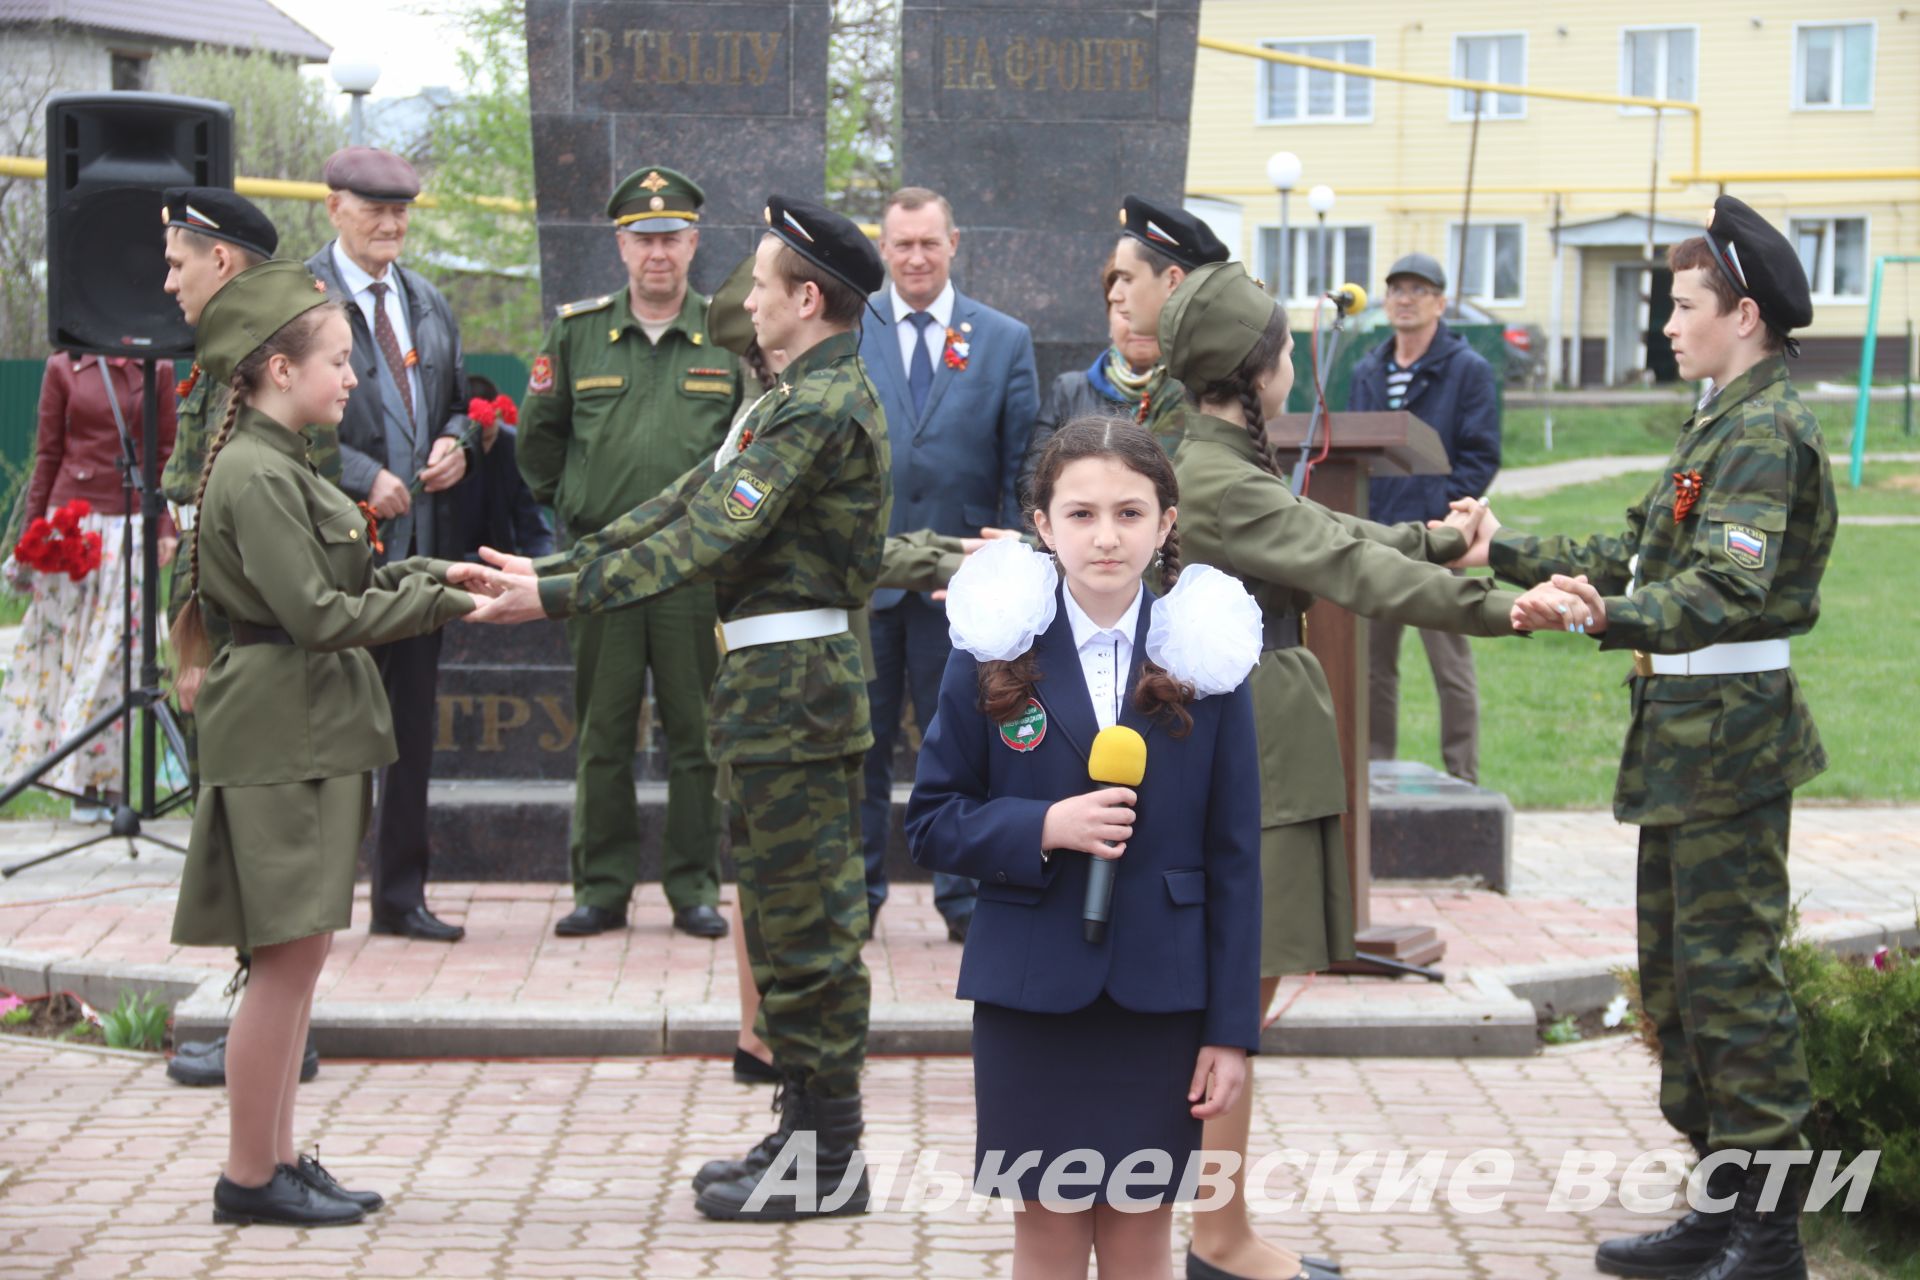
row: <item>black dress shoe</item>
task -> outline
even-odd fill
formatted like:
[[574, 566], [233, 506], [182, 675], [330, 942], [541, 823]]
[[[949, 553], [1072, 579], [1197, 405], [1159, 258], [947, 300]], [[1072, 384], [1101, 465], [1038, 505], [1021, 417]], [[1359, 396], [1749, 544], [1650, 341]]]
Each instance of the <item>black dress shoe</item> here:
[[447, 923], [437, 918], [424, 905], [413, 908], [399, 918], [383, 918], [375, 915], [370, 924], [370, 934], [396, 935], [421, 940], [452, 943], [461, 940], [466, 932], [463, 926]]
[[[225, 1060], [226, 1034], [211, 1041], [185, 1042], [178, 1046], [165, 1071], [168, 1078], [188, 1086], [216, 1086], [225, 1084]], [[299, 1079], [301, 1083], [309, 1082], [318, 1074], [320, 1060], [311, 1028], [307, 1038]]]
[[677, 909], [673, 917], [673, 927], [692, 936], [710, 940], [725, 937], [729, 932], [729, 926], [725, 917], [713, 906], [701, 904]]
[[295, 1165], [281, 1167], [291, 1169], [295, 1176], [315, 1190], [332, 1197], [356, 1205], [365, 1213], [377, 1212], [385, 1206], [384, 1198], [378, 1192], [364, 1191], [351, 1191], [343, 1187], [320, 1162], [317, 1148], [312, 1156], [303, 1153], [298, 1156]]
[[948, 919], [947, 924], [947, 933], [949, 941], [964, 944], [968, 934], [972, 917], [970, 912], [969, 914]]
[[217, 1224], [254, 1224], [308, 1227], [347, 1225], [361, 1221], [365, 1215], [360, 1206], [317, 1190], [297, 1175], [292, 1165], [278, 1165], [272, 1178], [264, 1186], [246, 1187], [221, 1176], [216, 1184], [212, 1220]]
[[782, 1079], [781, 1071], [772, 1064], [761, 1059], [744, 1049], [736, 1047], [732, 1067], [734, 1083], [745, 1085], [776, 1084]]
[[[1243, 1280], [1243, 1278], [1205, 1261], [1193, 1253], [1190, 1248], [1186, 1256], [1185, 1273], [1187, 1280]], [[1337, 1280], [1341, 1275], [1339, 1264], [1323, 1258], [1302, 1257], [1302, 1271], [1292, 1280]]]
[[583, 904], [555, 923], [554, 932], [557, 936], [568, 937], [590, 936], [627, 927], [627, 918], [625, 912]]

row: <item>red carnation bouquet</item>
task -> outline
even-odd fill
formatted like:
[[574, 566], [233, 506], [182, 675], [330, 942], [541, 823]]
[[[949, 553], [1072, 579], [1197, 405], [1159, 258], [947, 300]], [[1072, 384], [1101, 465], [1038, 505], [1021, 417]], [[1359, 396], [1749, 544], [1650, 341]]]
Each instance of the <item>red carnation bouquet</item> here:
[[517, 406], [510, 396], [502, 394], [491, 400], [475, 398], [470, 401], [467, 417], [484, 429], [491, 429], [498, 423], [517, 426]]
[[31, 521], [14, 549], [14, 558], [20, 564], [40, 572], [66, 574], [73, 582], [79, 582], [100, 566], [102, 559], [102, 535], [96, 532], [82, 532], [79, 527], [81, 519], [91, 514], [92, 508], [85, 499], [74, 499], [55, 511], [51, 518], [41, 517]]

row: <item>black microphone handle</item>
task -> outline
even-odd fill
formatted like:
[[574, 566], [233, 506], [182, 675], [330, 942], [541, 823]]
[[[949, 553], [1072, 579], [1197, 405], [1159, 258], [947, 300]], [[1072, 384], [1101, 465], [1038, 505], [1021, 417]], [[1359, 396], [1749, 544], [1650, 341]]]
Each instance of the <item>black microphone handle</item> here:
[[1090, 854], [1090, 866], [1083, 906], [1083, 936], [1088, 943], [1097, 944], [1103, 942], [1109, 918], [1118, 860], [1098, 858]]

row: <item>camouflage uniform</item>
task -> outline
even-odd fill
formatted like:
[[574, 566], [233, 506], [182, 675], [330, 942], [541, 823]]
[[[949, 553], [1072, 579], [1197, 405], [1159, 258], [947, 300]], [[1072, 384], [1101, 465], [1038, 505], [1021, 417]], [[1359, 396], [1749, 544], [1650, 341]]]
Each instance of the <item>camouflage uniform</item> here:
[[[713, 687], [708, 720], [712, 756], [731, 768], [731, 793], [747, 837], [734, 851], [752, 968], [761, 996], [766, 1039], [782, 1072], [808, 1077], [808, 1092], [824, 1098], [856, 1097], [867, 1034], [870, 982], [859, 950], [869, 927], [857, 820], [862, 754], [872, 743], [862, 661], [851, 631], [830, 636], [744, 647], [725, 654]], [[858, 334], [836, 334], [797, 357], [744, 421], [751, 437], [739, 454], [718, 469], [700, 462], [663, 494], [538, 565], [542, 605], [550, 617], [627, 608], [684, 582], [712, 579], [721, 617], [730, 622], [772, 613], [819, 608], [858, 609], [876, 588], [891, 501], [890, 460], [882, 411], [857, 354]]]
[[1156, 365], [1137, 414], [1137, 421], [1153, 435], [1170, 457], [1174, 455], [1181, 440], [1186, 411], [1189, 407], [1185, 387], [1168, 374], [1164, 365]]
[[[1778, 958], [1790, 904], [1786, 862], [1792, 789], [1824, 770], [1827, 758], [1791, 668], [1731, 675], [1637, 675], [1632, 684], [1633, 713], [1614, 798], [1618, 820], [1641, 825], [1638, 903], [1642, 998], [1662, 1042], [1661, 1110], [1677, 1129], [1714, 1149], [1800, 1149], [1810, 1093], [1797, 1020]], [[1668, 470], [1628, 514], [1625, 533], [1584, 540], [1499, 534], [1489, 554], [1494, 571], [1515, 583], [1537, 583], [1553, 573], [1586, 574], [1607, 599], [1602, 648], [1680, 655], [1715, 644], [1783, 639], [1810, 631], [1819, 614], [1818, 589], [1838, 524], [1830, 470], [1820, 430], [1789, 383], [1784, 359], [1771, 356], [1728, 384], [1683, 430]], [[1676, 476], [1700, 475], [1696, 506], [1676, 517]]]

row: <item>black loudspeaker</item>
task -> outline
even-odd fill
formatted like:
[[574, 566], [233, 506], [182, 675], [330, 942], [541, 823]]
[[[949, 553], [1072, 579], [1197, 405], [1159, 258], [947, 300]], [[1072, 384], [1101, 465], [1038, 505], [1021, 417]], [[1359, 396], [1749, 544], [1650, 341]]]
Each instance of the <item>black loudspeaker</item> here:
[[57, 95], [47, 103], [47, 241], [49, 342], [56, 348], [109, 355], [166, 358], [191, 355], [195, 343], [175, 301], [162, 290], [166, 274], [162, 191], [178, 185], [233, 187], [232, 109], [227, 103], [168, 95], [118, 92]]

